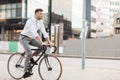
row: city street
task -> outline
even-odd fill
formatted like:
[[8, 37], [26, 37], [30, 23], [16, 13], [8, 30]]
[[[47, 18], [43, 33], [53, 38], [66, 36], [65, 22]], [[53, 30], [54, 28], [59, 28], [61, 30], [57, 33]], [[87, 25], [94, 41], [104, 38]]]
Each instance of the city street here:
[[[62, 76], [60, 80], [120, 80], [120, 60], [111, 60], [95, 59], [86, 59], [86, 66], [84, 70], [81, 69], [81, 58], [75, 58], [63, 57], [58, 58], [61, 60], [63, 68], [63, 72]], [[7, 63], [8, 57], [11, 55], [5, 54], [0, 54], [0, 80], [15, 80], [11, 78], [8, 73], [7, 68]], [[37, 69], [37, 65], [34, 69], [34, 75], [28, 78], [24, 79], [21, 80], [40, 80]]]
[[[14, 73], [15, 77], [17, 76], [22, 77], [24, 73], [31, 70], [31, 71], [34, 74], [29, 77], [20, 79], [23, 80], [41, 80], [40, 76], [41, 77], [46, 80], [55, 80], [57, 75], [60, 80], [120, 80], [120, 22], [120, 0], [62, 0], [0, 0], [0, 80], [15, 80], [12, 78]], [[48, 54], [43, 56], [42, 54], [40, 58], [35, 58], [38, 52], [40, 52], [40, 54], [44, 53], [56, 55], [60, 59], [52, 58], [48, 58]], [[25, 53], [26, 55], [23, 54], [20, 58], [19, 55], [14, 56], [14, 58], [9, 57], [14, 53]], [[62, 69], [62, 74], [63, 75], [59, 76], [59, 72], [61, 74], [60, 69]], [[25, 58], [30, 58], [30, 60], [28, 59], [25, 63]], [[33, 68], [31, 69], [31, 65], [35, 65]], [[30, 56], [34, 57], [33, 60]], [[31, 55], [30, 53], [36, 53]], [[42, 56], [42, 59], [38, 61]], [[60, 67], [62, 63], [62, 68]], [[23, 76], [26, 77], [26, 74]], [[27, 75], [29, 76], [29, 72]], [[58, 61], [58, 65], [57, 62], [55, 62]], [[54, 56], [49, 56], [52, 57]]]

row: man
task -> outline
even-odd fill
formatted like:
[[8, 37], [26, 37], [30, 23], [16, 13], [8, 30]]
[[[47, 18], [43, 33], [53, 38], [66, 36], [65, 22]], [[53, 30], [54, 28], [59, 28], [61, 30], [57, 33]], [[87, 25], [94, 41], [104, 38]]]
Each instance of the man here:
[[28, 70], [30, 66], [29, 62], [32, 61], [34, 62], [33, 58], [32, 58], [34, 54], [35, 55], [39, 55], [37, 54], [41, 52], [39, 51], [37, 51], [33, 54], [32, 53], [31, 48], [30, 50], [30, 45], [36, 46], [37, 47], [42, 50], [42, 46], [45, 45], [46, 45], [42, 40], [39, 35], [38, 32], [40, 31], [43, 35], [46, 40], [47, 42], [48, 40], [49, 45], [52, 46], [53, 46], [53, 44], [49, 39], [49, 37], [46, 31], [45, 32], [45, 28], [42, 20], [43, 14], [42, 12], [44, 11], [41, 9], [36, 9], [35, 12], [35, 14], [32, 18], [28, 19], [25, 25], [23, 30], [22, 31], [20, 35], [20, 40], [19, 38], [21, 45], [22, 43], [24, 50], [25, 48], [26, 58], [25, 63], [24, 68], [25, 66], [24, 70], [25, 72], [23, 76], [25, 78], [33, 74], [28, 71]]

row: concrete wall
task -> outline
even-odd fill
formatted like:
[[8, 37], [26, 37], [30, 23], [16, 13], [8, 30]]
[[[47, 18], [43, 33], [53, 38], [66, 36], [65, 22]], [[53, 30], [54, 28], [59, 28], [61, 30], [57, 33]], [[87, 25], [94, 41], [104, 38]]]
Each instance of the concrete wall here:
[[[9, 52], [10, 51], [9, 48], [9, 41], [0, 41], [0, 52]], [[17, 52], [21, 53], [25, 51], [24, 50], [21, 44], [19, 43], [21, 42], [17, 42]], [[31, 46], [29, 47], [33, 48], [35, 47]]]
[[[120, 35], [112, 37], [109, 38], [89, 39], [86, 40], [86, 56], [91, 57], [91, 56], [94, 57], [111, 57], [120, 58]], [[64, 42], [63, 53], [60, 54], [62, 55], [74, 55], [80, 57], [81, 57], [82, 49], [82, 42], [79, 38], [79, 40], [65, 40]], [[9, 45], [8, 43], [10, 42], [1, 41], [0, 44], [0, 52], [3, 51], [9, 51]], [[21, 44], [18, 42], [18, 52], [23, 52], [24, 50]], [[33, 48], [35, 47], [30, 47]]]
[[8, 51], [9, 49], [8, 42], [6, 41], [0, 41], [0, 51]]
[[[103, 57], [115, 57], [120, 58], [120, 36], [113, 36], [115, 37], [105, 38], [91, 39], [87, 39], [86, 42], [86, 56], [90, 56]], [[82, 41], [80, 40], [70, 40], [68, 41], [64, 41], [64, 54], [67, 55], [74, 55], [81, 56], [82, 50]]]

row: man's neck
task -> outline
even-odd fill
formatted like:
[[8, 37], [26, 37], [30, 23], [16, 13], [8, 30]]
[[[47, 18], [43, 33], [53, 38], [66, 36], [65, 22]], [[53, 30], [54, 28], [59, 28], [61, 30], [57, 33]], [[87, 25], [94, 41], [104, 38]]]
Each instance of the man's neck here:
[[36, 20], [40, 20], [42, 19], [38, 19], [36, 15], [35, 18]]
[[37, 15], [34, 16], [37, 21], [39, 19], [35, 16]]

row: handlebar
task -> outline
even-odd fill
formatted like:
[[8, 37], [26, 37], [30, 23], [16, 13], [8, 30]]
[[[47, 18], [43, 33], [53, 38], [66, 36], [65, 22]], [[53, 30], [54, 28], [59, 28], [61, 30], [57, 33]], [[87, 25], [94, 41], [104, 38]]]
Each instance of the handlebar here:
[[[43, 52], [44, 54], [47, 49], [47, 47], [50, 47], [50, 45], [44, 45], [43, 48]], [[56, 46], [52, 46], [54, 49], [55, 50], [51, 53], [55, 53], [57, 49], [57, 47]], [[40, 50], [38, 49], [30, 49], [33, 50]]]
[[[50, 45], [44, 45], [43, 48], [44, 53], [47, 49], [47, 47], [50, 47]], [[57, 47], [56, 46], [52, 46], [54, 49], [55, 50], [51, 53], [55, 53], [57, 49]]]
[[55, 53], [57, 51], [57, 47], [56, 46], [52, 46], [54, 47], [54, 51], [51, 53]]

